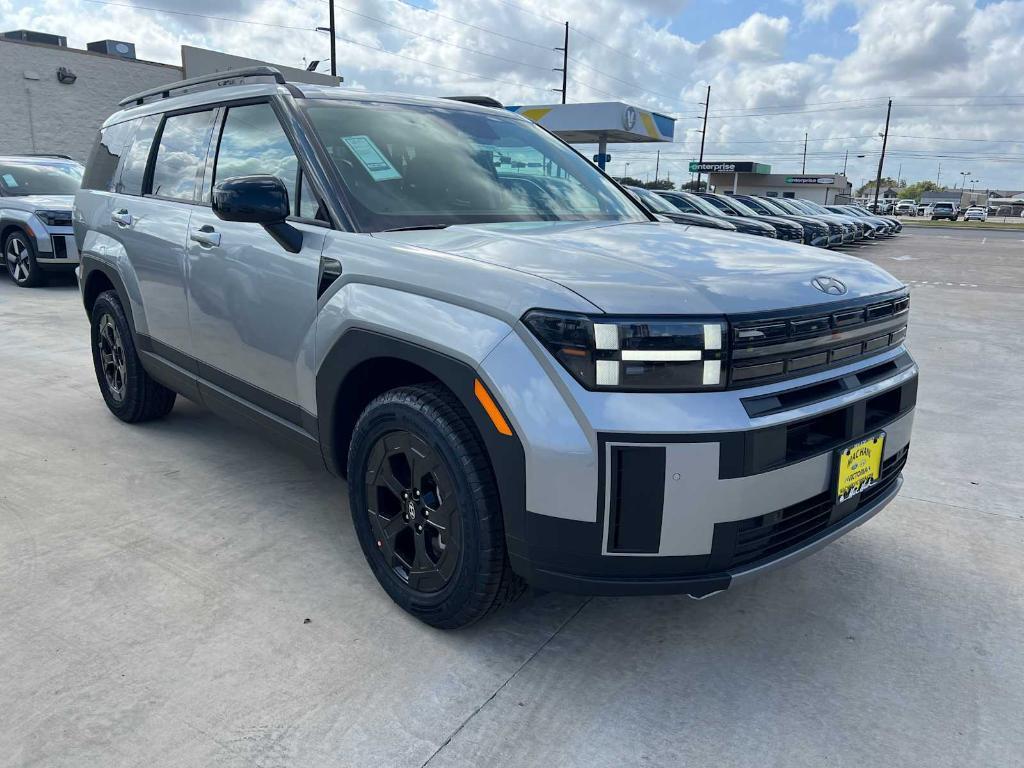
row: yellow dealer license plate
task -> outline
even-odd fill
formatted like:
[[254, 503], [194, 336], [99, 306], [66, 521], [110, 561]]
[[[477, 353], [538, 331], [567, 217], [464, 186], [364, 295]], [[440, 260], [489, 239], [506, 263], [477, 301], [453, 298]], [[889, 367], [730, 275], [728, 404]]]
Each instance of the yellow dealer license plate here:
[[877, 482], [881, 474], [885, 436], [885, 432], [880, 432], [838, 451], [837, 492], [837, 501], [841, 503], [851, 498]]

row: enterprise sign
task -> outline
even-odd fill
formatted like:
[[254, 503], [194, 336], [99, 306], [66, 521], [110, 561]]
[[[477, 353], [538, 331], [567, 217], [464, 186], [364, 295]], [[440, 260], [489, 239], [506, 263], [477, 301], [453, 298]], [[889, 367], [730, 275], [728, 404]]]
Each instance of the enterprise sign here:
[[785, 182], [788, 184], [816, 184], [829, 185], [835, 183], [835, 177], [794, 176], [786, 177]]
[[692, 161], [689, 164], [689, 172], [694, 173], [746, 173], [769, 174], [771, 170], [770, 166], [765, 164], [752, 162], [705, 162], [703, 163]]

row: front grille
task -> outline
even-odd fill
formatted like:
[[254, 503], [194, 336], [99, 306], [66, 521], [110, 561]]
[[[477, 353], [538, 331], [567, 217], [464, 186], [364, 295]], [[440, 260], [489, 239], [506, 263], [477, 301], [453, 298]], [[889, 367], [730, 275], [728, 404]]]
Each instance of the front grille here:
[[909, 445], [884, 462], [879, 481], [847, 503], [836, 505], [834, 493], [831, 489], [806, 500], [768, 514], [731, 523], [716, 524], [714, 557], [726, 571], [780, 555], [841, 524], [860, 510], [864, 509], [892, 488], [906, 464], [909, 451]]
[[794, 315], [752, 318], [730, 318], [732, 337], [729, 366], [728, 383], [729, 388], [748, 387], [801, 376], [847, 364], [897, 346], [905, 340], [909, 310], [909, 295], [901, 294], [881, 299], [877, 298], [854, 305], [846, 304], [837, 309]]

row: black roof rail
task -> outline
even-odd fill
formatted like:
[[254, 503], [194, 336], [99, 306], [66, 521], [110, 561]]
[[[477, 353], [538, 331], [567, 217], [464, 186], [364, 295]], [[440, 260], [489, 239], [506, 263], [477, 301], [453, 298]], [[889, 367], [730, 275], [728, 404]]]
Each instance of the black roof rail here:
[[65, 154], [51, 153], [19, 153], [14, 155], [9, 155], [9, 157], [30, 157], [51, 158], [73, 160], [71, 156]]
[[279, 69], [269, 66], [255, 66], [217, 72], [186, 79], [150, 89], [134, 94], [119, 101], [119, 106], [125, 106], [134, 103], [138, 105], [142, 105], [147, 97], [158, 96], [162, 98], [169, 98], [173, 92], [197, 86], [215, 83], [217, 88], [223, 85], [234, 85], [234, 82], [228, 83], [222, 81], [254, 77], [272, 77], [277, 84], [287, 85], [287, 81]]
[[448, 100], [452, 100], [491, 108], [504, 109], [504, 105], [494, 98], [486, 96], [476, 96], [470, 95], [468, 96], [452, 96], [442, 97]]

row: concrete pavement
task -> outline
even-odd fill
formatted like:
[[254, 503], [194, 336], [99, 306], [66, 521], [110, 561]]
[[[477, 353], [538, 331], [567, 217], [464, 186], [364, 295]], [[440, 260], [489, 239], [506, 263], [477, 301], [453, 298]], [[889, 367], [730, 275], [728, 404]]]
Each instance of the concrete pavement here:
[[1024, 244], [1015, 233], [908, 231], [898, 239], [851, 250], [913, 283], [910, 345], [923, 370], [915, 432], [903, 494], [878, 517], [813, 557], [713, 598], [586, 599], [557, 595], [534, 596], [466, 631], [447, 634], [426, 628], [397, 609], [372, 579], [351, 530], [343, 483], [183, 400], [166, 421], [130, 428], [108, 415], [93, 380], [84, 313], [70, 282], [27, 292], [0, 278], [0, 376], [4, 394], [0, 422], [0, 766], [303, 766], [857, 766], [1018, 766], [1024, 763], [1024, 527], [1021, 434], [1024, 419]]

